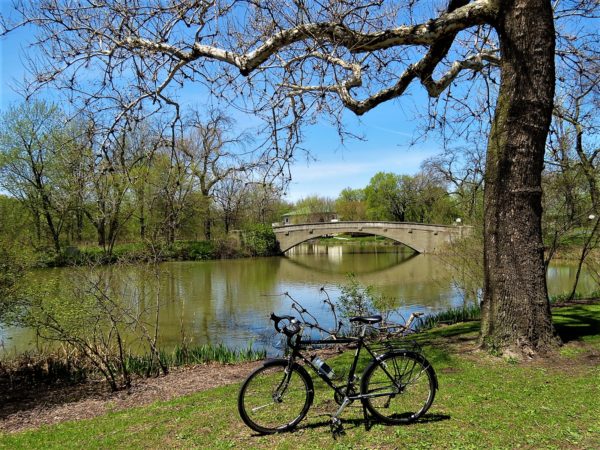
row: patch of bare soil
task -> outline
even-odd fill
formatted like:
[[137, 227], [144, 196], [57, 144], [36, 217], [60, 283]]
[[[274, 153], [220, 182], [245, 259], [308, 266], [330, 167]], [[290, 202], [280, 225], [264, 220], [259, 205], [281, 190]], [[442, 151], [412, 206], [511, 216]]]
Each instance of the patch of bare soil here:
[[104, 382], [90, 382], [73, 386], [41, 387], [0, 392], [0, 431], [9, 432], [16, 432], [71, 420], [88, 419], [113, 411], [150, 404], [156, 401], [164, 401], [184, 395], [242, 381], [261, 362], [252, 362], [232, 365], [210, 364], [174, 369], [166, 376], [155, 378], [135, 380], [133, 385], [129, 390], [111, 392]]

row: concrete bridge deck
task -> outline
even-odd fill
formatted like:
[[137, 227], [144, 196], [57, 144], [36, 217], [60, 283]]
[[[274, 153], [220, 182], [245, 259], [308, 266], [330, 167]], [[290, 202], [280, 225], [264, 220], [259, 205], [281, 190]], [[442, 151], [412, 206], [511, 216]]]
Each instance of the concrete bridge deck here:
[[311, 239], [327, 235], [358, 232], [385, 237], [406, 245], [419, 253], [434, 253], [453, 241], [472, 234], [472, 226], [457, 226], [435, 225], [418, 223], [371, 221], [351, 222], [339, 221], [333, 222], [310, 223], [291, 225], [274, 225], [273, 230], [279, 243], [282, 252]]

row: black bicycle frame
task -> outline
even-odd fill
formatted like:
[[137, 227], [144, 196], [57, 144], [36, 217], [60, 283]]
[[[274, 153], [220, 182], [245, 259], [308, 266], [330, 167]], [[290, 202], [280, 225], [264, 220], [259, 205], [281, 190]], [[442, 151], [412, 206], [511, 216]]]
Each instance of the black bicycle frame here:
[[[364, 341], [364, 337], [361, 336], [357, 338], [340, 338], [333, 340], [314, 340], [310, 339], [304, 340], [300, 338], [292, 347], [292, 353], [290, 357], [290, 365], [297, 358], [301, 359], [310, 366], [315, 373], [331, 388], [338, 394], [346, 396], [351, 401], [382, 396], [389, 396], [389, 393], [365, 395], [358, 394], [352, 396], [348, 395], [348, 390], [352, 385], [355, 380], [355, 374], [358, 363], [361, 350], [366, 349], [373, 359], [390, 379], [399, 390], [400, 388], [393, 376], [389, 373], [384, 365], [381, 365], [377, 356]], [[300, 348], [304, 346], [318, 345], [347, 344], [358, 343], [357, 347], [347, 380], [345, 385], [337, 386], [325, 375], [320, 372], [309, 359], [300, 352]], [[346, 393], [341, 392], [345, 387]]]

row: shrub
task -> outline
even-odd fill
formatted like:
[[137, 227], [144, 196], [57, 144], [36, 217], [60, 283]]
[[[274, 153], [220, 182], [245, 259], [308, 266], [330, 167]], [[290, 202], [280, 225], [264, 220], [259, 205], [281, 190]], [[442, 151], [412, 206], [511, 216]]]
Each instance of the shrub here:
[[244, 239], [243, 246], [245, 251], [252, 256], [271, 256], [281, 253], [274, 233], [271, 227], [266, 225], [254, 225], [245, 229], [243, 235]]

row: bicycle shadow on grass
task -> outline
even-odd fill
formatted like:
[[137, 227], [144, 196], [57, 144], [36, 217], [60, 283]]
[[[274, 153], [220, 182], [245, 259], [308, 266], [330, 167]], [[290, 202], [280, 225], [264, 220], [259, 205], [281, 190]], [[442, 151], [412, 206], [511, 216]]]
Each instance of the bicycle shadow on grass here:
[[[407, 424], [390, 424], [380, 421], [374, 419], [370, 419], [368, 425], [363, 418], [356, 418], [340, 419], [345, 430], [350, 430], [361, 427], [366, 428], [366, 431], [370, 431], [374, 425], [380, 425], [390, 427], [411, 426], [415, 425], [439, 422], [451, 419], [451, 416], [443, 414], [432, 414], [426, 414], [420, 418], [415, 422]], [[329, 431], [331, 420], [330, 416], [323, 416], [323, 418], [315, 422], [300, 425], [292, 430], [288, 431], [288, 433], [293, 433], [305, 430], [322, 429], [326, 429]], [[253, 435], [256, 436], [262, 436], [258, 433]]]

